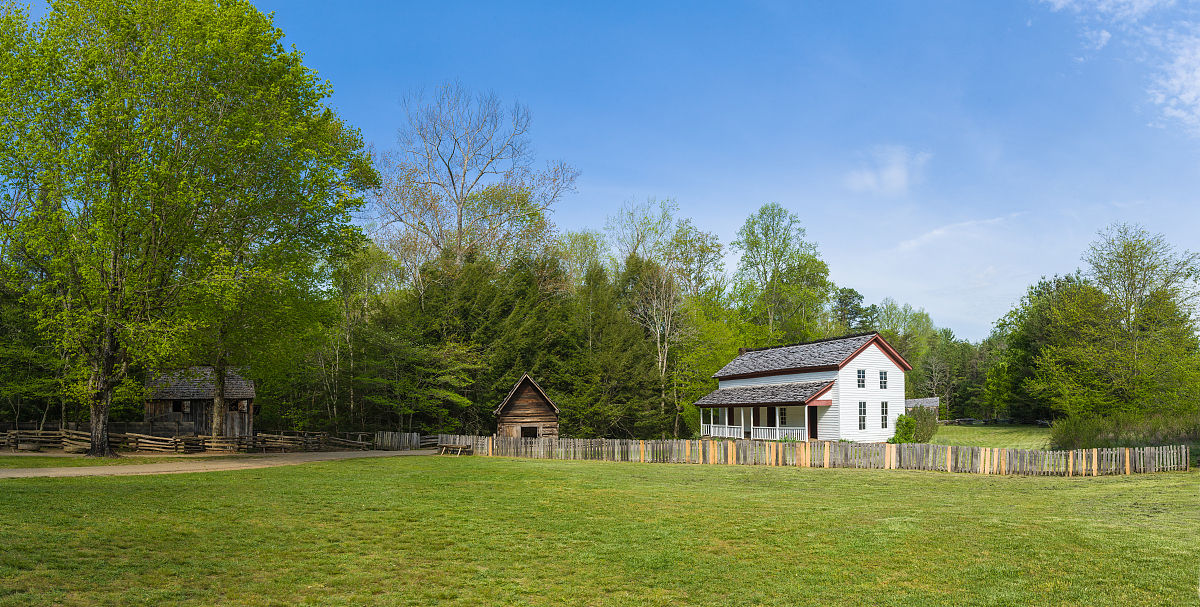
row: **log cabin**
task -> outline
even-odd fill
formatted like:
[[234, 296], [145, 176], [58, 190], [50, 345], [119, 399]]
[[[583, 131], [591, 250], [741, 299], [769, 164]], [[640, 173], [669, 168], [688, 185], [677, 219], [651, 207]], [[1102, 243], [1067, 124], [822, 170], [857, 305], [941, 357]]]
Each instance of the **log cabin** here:
[[497, 435], [509, 437], [540, 438], [548, 437], [553, 438], [558, 437], [559, 409], [536, 382], [526, 373], [517, 382], [494, 412], [497, 419]]
[[702, 436], [767, 440], [846, 440], [856, 442], [883, 442], [894, 436], [896, 419], [905, 408], [905, 373], [913, 367], [878, 333], [864, 333], [785, 346], [739, 350], [739, 355], [712, 376], [718, 380], [718, 388], [695, 403], [701, 411]]
[[[215, 396], [214, 370], [210, 367], [198, 366], [160, 374], [152, 378], [149, 383], [150, 395], [145, 404], [145, 422], [180, 422], [186, 427], [190, 423], [194, 434], [211, 436], [213, 403]], [[225, 395], [226, 407], [222, 436], [248, 436], [253, 434], [253, 420], [255, 412], [255, 386], [253, 381], [245, 378], [235, 370], [226, 370]]]

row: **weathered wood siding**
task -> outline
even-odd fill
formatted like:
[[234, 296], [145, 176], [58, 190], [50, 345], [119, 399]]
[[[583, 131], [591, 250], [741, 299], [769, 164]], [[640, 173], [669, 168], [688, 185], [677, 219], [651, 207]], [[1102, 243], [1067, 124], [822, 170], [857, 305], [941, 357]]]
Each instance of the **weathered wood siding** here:
[[554, 409], [530, 383], [524, 381], [497, 417], [497, 434], [501, 436], [521, 437], [521, 428], [535, 426], [539, 428], [539, 437], [558, 437], [558, 416]]
[[[197, 434], [210, 435], [212, 428], [212, 401], [205, 399], [187, 399], [186, 402], [190, 402], [189, 412], [174, 412], [174, 403], [183, 401], [161, 400], [151, 400], [146, 402], [145, 417], [146, 422], [167, 422], [192, 423]], [[227, 409], [232, 406], [235, 410], [226, 410], [223, 437], [249, 436], [253, 434], [253, 399], [227, 400]]]

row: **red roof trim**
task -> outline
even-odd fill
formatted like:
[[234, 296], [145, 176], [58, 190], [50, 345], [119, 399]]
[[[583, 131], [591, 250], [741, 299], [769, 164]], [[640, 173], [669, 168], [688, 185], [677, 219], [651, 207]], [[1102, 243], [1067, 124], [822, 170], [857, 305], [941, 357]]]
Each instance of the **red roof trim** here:
[[518, 389], [525, 380], [529, 381], [532, 385], [550, 405], [558, 415], [560, 411], [556, 404], [547, 396], [545, 392], [529, 374], [525, 373], [516, 383], [502, 402], [494, 411], [494, 415], [498, 415], [509, 402], [515, 394]]
[[839, 369], [844, 368], [852, 360], [866, 349], [873, 344], [877, 344], [882, 352], [898, 366], [905, 371], [911, 371], [913, 368], [891, 345], [886, 342], [881, 335], [877, 333], [874, 337], [869, 340], [844, 360], [838, 366]]
[[834, 385], [835, 381], [830, 381], [827, 385], [811, 396], [803, 401], [806, 405], [807, 404], [830, 391]]

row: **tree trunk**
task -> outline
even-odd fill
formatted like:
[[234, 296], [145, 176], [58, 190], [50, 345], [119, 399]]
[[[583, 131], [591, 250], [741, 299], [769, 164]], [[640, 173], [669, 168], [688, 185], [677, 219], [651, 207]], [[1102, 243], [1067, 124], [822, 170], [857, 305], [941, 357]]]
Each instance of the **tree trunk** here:
[[221, 437], [225, 434], [224, 421], [226, 410], [225, 388], [226, 380], [226, 367], [223, 357], [219, 357], [217, 363], [213, 368], [214, 386], [215, 392], [213, 402], [213, 411], [211, 435], [215, 438]]
[[109, 443], [109, 415], [112, 401], [113, 377], [117, 354], [117, 345], [115, 336], [111, 327], [106, 327], [104, 331], [103, 343], [100, 348], [100, 353], [93, 368], [91, 384], [94, 390], [90, 407], [91, 445], [86, 455], [93, 457], [117, 457]]

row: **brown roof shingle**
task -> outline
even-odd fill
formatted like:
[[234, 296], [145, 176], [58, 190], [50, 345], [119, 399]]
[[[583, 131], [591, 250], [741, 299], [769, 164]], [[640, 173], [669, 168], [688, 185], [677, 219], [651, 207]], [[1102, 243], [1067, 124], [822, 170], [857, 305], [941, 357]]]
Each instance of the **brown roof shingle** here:
[[714, 391], [696, 401], [695, 405], [699, 407], [715, 407], [739, 405], [797, 404], [804, 403], [821, 393], [834, 383], [831, 379], [821, 381], [798, 382], [723, 388]]
[[[151, 400], [173, 400], [210, 399], [215, 397], [214, 372], [211, 367], [199, 366], [159, 374], [150, 380]], [[253, 381], [245, 378], [234, 370], [230, 369], [226, 371], [225, 398], [235, 400], [255, 398], [255, 386]]]

